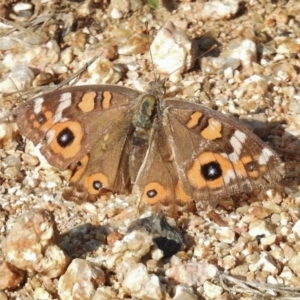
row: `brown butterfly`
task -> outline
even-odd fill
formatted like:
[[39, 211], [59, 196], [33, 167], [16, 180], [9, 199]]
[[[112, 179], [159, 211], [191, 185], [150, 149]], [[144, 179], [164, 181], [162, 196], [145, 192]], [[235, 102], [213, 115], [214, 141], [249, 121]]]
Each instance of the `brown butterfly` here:
[[162, 98], [160, 91], [164, 87], [156, 82], [156, 88], [153, 83], [146, 94], [124, 87], [111, 85], [95, 85], [71, 87], [51, 92], [35, 98], [21, 105], [16, 112], [17, 123], [21, 133], [35, 144], [41, 144], [41, 152], [52, 165], [61, 169], [72, 168], [72, 175], [69, 187], [64, 194], [65, 198], [80, 201], [94, 200], [99, 196], [109, 191], [123, 194], [131, 191], [141, 197], [142, 202], [153, 205], [155, 209], [163, 209], [167, 214], [191, 208], [195, 202], [197, 207], [202, 207], [208, 204], [214, 205], [221, 199], [236, 194], [251, 192], [255, 188], [261, 189], [280, 180], [284, 175], [283, 165], [279, 157], [253, 133], [239, 123], [215, 111], [194, 103]]

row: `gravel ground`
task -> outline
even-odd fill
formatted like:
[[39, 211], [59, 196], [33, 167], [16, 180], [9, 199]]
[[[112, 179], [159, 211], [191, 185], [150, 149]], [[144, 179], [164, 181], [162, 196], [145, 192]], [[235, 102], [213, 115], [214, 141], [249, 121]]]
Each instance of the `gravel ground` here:
[[[160, 3], [156, 10], [139, 0], [105, 1], [32, 0], [31, 2], [5, 1], [0, 4], [0, 144], [0, 229], [0, 299], [220, 299], [300, 299], [300, 194], [299, 189], [300, 83], [299, 69], [300, 37], [300, 5], [299, 1], [188, 1]], [[184, 212], [178, 219], [168, 218], [171, 228], [166, 225], [160, 215], [142, 221], [137, 226], [152, 230], [127, 230], [131, 223], [141, 217], [149, 217], [149, 209], [136, 207], [137, 199], [131, 195], [112, 195], [92, 203], [77, 203], [63, 200], [62, 194], [71, 172], [57, 170], [48, 164], [31, 142], [20, 137], [12, 112], [19, 104], [37, 94], [53, 89], [71, 76], [71, 83], [76, 85], [105, 83], [122, 85], [143, 91], [156, 76], [154, 70], [162, 78], [166, 78], [167, 94], [172, 97], [199, 103], [240, 119], [243, 124], [248, 126], [280, 155], [285, 163], [286, 173], [284, 180], [272, 189], [239, 196], [222, 202], [213, 210], [200, 210], [195, 213]], [[162, 234], [177, 242], [176, 254], [165, 252], [171, 248], [170, 243], [162, 247], [158, 240]], [[148, 53], [150, 44], [153, 64]]]

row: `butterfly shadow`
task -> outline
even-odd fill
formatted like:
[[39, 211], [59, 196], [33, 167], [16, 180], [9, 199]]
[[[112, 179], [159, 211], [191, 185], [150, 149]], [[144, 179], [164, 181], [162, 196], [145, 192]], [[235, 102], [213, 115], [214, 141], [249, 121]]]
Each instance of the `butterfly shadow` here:
[[101, 245], [106, 244], [106, 236], [111, 232], [111, 228], [108, 226], [96, 226], [89, 223], [84, 223], [64, 233], [59, 236], [59, 246], [72, 258], [84, 257], [89, 253], [98, 249]]

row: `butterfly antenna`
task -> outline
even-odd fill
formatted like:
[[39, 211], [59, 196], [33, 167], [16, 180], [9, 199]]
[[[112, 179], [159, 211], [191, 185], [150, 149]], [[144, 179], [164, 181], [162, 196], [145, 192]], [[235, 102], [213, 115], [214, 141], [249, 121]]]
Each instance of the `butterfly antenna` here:
[[150, 58], [152, 66], [152, 68], [154, 75], [154, 81], [158, 81], [157, 71], [154, 64], [153, 59], [153, 57], [151, 49], [151, 45], [149, 31], [150, 33], [149, 28], [149, 23], [147, 22], [145, 23], [146, 29], [146, 30], [148, 33], [148, 38], [149, 50]]
[[82, 74], [83, 72], [87, 70], [89, 66], [95, 62], [103, 53], [102, 51], [100, 54], [94, 57], [88, 61], [88, 62], [84, 64], [84, 66], [77, 71], [71, 76], [59, 84], [55, 86], [56, 87], [52, 90], [56, 90], [67, 84], [75, 78]]

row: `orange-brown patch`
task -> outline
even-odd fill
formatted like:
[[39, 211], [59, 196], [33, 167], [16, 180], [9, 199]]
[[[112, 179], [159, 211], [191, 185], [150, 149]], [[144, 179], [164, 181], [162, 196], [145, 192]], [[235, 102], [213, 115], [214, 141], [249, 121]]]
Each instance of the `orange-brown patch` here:
[[96, 92], [92, 91], [91, 91], [89, 92], [88, 92], [83, 95], [81, 100], [78, 106], [81, 111], [85, 113], [89, 112], [93, 110], [95, 106], [95, 102]]
[[104, 91], [103, 93], [103, 97], [102, 104], [103, 109], [108, 109], [110, 107], [112, 98], [112, 93], [108, 91]]
[[190, 202], [192, 200], [191, 197], [188, 196], [184, 190], [183, 187], [182, 183], [179, 180], [178, 182], [175, 189], [176, 200], [179, 200], [183, 202]]
[[37, 121], [33, 121], [32, 126], [35, 128], [39, 128], [40, 126], [40, 125]]
[[48, 110], [47, 112], [47, 109], [44, 105], [41, 110], [41, 113], [43, 113], [46, 120], [47, 120], [44, 124], [40, 124], [37, 120], [37, 116], [39, 115], [34, 114], [34, 113], [30, 115], [29, 120], [33, 121], [32, 122], [32, 126], [37, 129], [44, 130], [42, 131], [46, 131], [49, 129], [53, 126], [53, 113], [50, 111]]
[[100, 181], [102, 185], [102, 188], [104, 188], [108, 187], [108, 178], [102, 173], [96, 173], [85, 177], [84, 184], [84, 185], [87, 190], [89, 194], [94, 195], [99, 193], [101, 191], [94, 188], [93, 185], [95, 181]]
[[207, 127], [201, 131], [201, 135], [206, 139], [210, 140], [214, 140], [222, 137], [221, 131], [222, 129], [222, 124], [218, 121], [213, 118], [211, 118], [208, 120], [208, 124], [209, 123]]
[[223, 179], [223, 175], [214, 180], [207, 180], [202, 176], [201, 171], [202, 166], [213, 162], [217, 162], [220, 166], [223, 174], [225, 174], [234, 170], [230, 161], [219, 154], [211, 152], [204, 152], [197, 157], [194, 161], [192, 166], [187, 173], [189, 182], [195, 187], [199, 189], [207, 187], [214, 189], [221, 188], [224, 184]]
[[[252, 171], [251, 170], [247, 170], [247, 174], [253, 178], [258, 178], [260, 174], [258, 170], [256, 169]], [[248, 156], [245, 156], [241, 158], [241, 160], [244, 165], [249, 163], [253, 162], [253, 161], [252, 157]]]
[[260, 167], [260, 171], [261, 173], [265, 173], [267, 170], [267, 168], [265, 164], [264, 166], [262, 166]]
[[190, 118], [187, 124], [186, 123], [187, 128], [191, 129], [197, 126], [198, 125], [201, 118], [203, 114], [201, 112], [197, 111], [190, 115]]
[[237, 161], [234, 165], [234, 169], [236, 172], [238, 176], [243, 177], [245, 177], [243, 178], [247, 177], [247, 173], [245, 169], [244, 164], [242, 160]]
[[80, 167], [78, 167], [77, 171], [74, 173], [70, 180], [70, 182], [74, 182], [73, 183], [78, 181], [82, 176], [87, 166], [89, 160], [88, 155], [85, 155], [80, 161]]
[[[51, 131], [54, 131], [54, 135], [53, 139], [50, 144], [51, 149], [56, 153], [58, 153], [64, 157], [66, 159], [76, 156], [76, 154], [80, 151], [81, 147], [81, 142], [83, 138], [83, 129], [80, 123], [79, 122], [71, 121], [66, 121], [64, 122], [56, 123], [51, 129]], [[65, 128], [69, 128], [72, 132], [74, 136], [74, 140], [73, 140], [72, 144], [69, 145], [65, 147], [61, 147], [57, 141], [57, 136], [59, 135], [61, 131], [65, 129]]]
[[[156, 182], [152, 182], [148, 184], [147, 184], [142, 195], [142, 199], [145, 203], [150, 204], [154, 204], [159, 202], [163, 202], [167, 199], [170, 194], [170, 192], [167, 188], [163, 187], [160, 183]], [[152, 197], [150, 197], [146, 194], [152, 190], [156, 191], [156, 195]]]
[[53, 120], [53, 113], [50, 111], [46, 111], [44, 114], [44, 115], [47, 120], [40, 128], [41, 130], [46, 131], [50, 129], [54, 125]]

